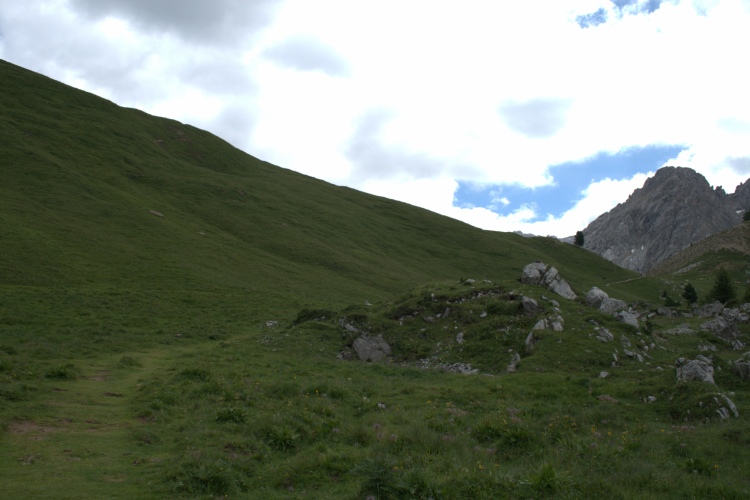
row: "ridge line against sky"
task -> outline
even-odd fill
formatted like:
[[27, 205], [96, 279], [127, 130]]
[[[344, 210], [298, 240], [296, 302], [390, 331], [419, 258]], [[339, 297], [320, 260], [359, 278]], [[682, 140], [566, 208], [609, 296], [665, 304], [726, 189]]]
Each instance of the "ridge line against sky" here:
[[258, 158], [340, 185], [414, 204], [486, 229], [568, 237], [620, 202], [665, 164], [692, 168], [729, 192], [750, 176], [750, 80], [743, 55], [750, 42], [750, 0], [527, 0], [523, 2], [392, 0], [63, 0], [0, 0], [0, 58], [117, 102], [206, 129]]

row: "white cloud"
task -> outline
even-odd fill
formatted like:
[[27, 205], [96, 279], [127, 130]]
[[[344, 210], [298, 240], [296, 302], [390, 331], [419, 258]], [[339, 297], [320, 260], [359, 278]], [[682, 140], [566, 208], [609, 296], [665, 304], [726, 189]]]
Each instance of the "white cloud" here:
[[[746, 178], [750, 146], [750, 81], [743, 55], [750, 42], [750, 3], [745, 0], [663, 1], [659, 6], [643, 0], [619, 10], [610, 0], [535, 0], [507, 3], [468, 0], [464, 2], [304, 0], [220, 0], [212, 3], [199, 0], [32, 0], [0, 3], [0, 57], [114, 100], [209, 129], [259, 158], [336, 183], [399, 199], [487, 228], [569, 236], [637, 187], [641, 177], [578, 186], [583, 198], [557, 220], [530, 205], [504, 218], [483, 207], [461, 208], [452, 206], [458, 183], [539, 187], [554, 183], [548, 167], [640, 146], [680, 144], [687, 148], [668, 164], [692, 167], [729, 191]], [[598, 22], [581, 29], [576, 19], [600, 11]], [[510, 199], [494, 199], [489, 208], [509, 205]], [[638, 166], [643, 173], [658, 166]]]

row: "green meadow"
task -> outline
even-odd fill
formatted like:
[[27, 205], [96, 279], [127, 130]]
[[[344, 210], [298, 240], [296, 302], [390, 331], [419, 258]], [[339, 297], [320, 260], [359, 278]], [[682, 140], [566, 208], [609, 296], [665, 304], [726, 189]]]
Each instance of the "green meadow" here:
[[[333, 185], [264, 162], [197, 128], [117, 105], [0, 60], [0, 462], [0, 480], [5, 498], [406, 498], [746, 498], [750, 492], [750, 387], [730, 368], [746, 352], [699, 328], [706, 318], [653, 316], [636, 329], [586, 305], [584, 295], [594, 285], [646, 315], [664, 306], [663, 291], [680, 302], [676, 313], [691, 312], [680, 293], [688, 281], [705, 301], [719, 267], [727, 268], [742, 299], [750, 270], [747, 253], [709, 248], [679, 267], [696, 264], [678, 275], [673, 268], [644, 278], [580, 248], [553, 239], [484, 231], [412, 206]], [[571, 301], [518, 281], [524, 266], [537, 260], [555, 266], [579, 297]], [[711, 355], [716, 384], [676, 381], [675, 359]], [[392, 351], [384, 362], [359, 361], [352, 344], [362, 334], [387, 341]], [[565, 320], [563, 331], [541, 330], [531, 351], [524, 342], [538, 320], [559, 315]], [[719, 417], [725, 397], [732, 399], [739, 416]], [[526, 315], [521, 297], [535, 298], [541, 310]], [[739, 324], [740, 341], [750, 342], [750, 326]], [[601, 327], [613, 334], [610, 343], [596, 339]], [[515, 372], [506, 371], [515, 353], [521, 356]], [[668, 333], [680, 324], [691, 328], [693, 333]], [[642, 360], [624, 353], [637, 348]]]

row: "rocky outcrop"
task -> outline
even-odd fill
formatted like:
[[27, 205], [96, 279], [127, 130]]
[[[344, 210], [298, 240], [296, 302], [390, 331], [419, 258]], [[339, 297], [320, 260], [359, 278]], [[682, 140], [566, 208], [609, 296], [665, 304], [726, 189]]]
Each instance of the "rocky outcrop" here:
[[742, 216], [738, 211], [750, 208], [750, 183], [740, 185], [733, 195], [727, 195], [721, 187], [712, 188], [702, 175], [689, 168], [675, 167], [663, 167], [644, 183], [643, 187], [634, 191], [627, 200], [593, 221], [584, 230], [584, 247], [623, 267], [637, 271], [646, 272], [668, 257], [713, 234], [742, 223]]
[[713, 376], [714, 372], [713, 364], [710, 358], [700, 355], [691, 361], [684, 358], [679, 358], [676, 362], [676, 373], [678, 382], [697, 381], [715, 384]]
[[377, 362], [385, 360], [387, 356], [391, 354], [391, 348], [383, 338], [381, 335], [374, 337], [364, 335], [354, 340], [352, 346], [359, 358], [363, 361]]
[[627, 308], [627, 303], [621, 300], [613, 298], [606, 298], [600, 303], [599, 309], [602, 313], [607, 314], [613, 314], [619, 311], [623, 310]]
[[592, 287], [589, 291], [586, 296], [586, 304], [594, 308], [599, 308], [604, 300], [609, 298], [608, 294], [602, 290], [596, 287]]
[[571, 300], [576, 298], [576, 294], [572, 290], [568, 283], [560, 276], [556, 268], [547, 265], [542, 262], [536, 262], [527, 265], [523, 270], [522, 275], [520, 279], [523, 284], [543, 286], [555, 293], [563, 297]]

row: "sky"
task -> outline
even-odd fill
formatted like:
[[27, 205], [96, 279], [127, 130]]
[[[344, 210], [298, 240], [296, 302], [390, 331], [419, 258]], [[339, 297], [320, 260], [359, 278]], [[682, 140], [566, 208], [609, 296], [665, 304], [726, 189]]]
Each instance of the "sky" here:
[[332, 183], [420, 206], [484, 229], [568, 237], [620, 203], [664, 165], [691, 167], [730, 193], [750, 176], [750, 79], [746, 53], [750, 43], [750, 0], [376, 0], [0, 0], [0, 58], [124, 105], [206, 129], [255, 157]]

